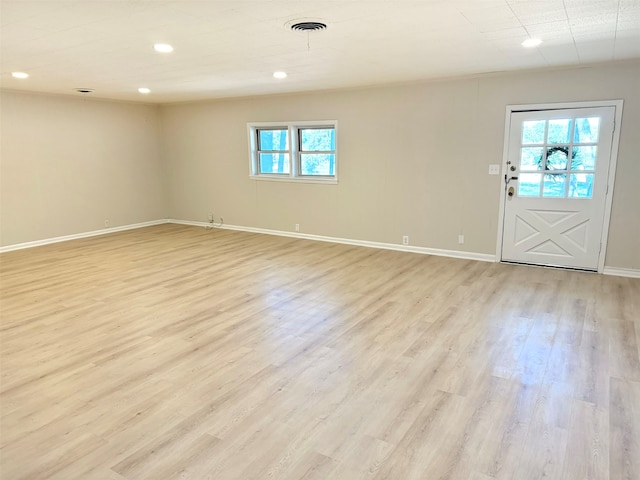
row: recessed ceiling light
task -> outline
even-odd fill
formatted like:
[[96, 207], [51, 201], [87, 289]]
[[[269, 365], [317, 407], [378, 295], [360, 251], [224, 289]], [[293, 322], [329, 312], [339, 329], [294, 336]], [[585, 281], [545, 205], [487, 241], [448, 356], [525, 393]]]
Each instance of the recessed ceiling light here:
[[286, 72], [280, 71], [276, 71], [278, 72], [274, 72], [273, 77], [277, 79], [283, 79], [287, 77], [287, 76]]
[[140, 87], [142, 88], [138, 88], [138, 92], [142, 94], [148, 94], [152, 91], [150, 89], [145, 87]]
[[15, 78], [21, 79], [25, 79], [29, 77], [30, 76], [26, 73], [22, 72], [12, 72], [12, 76]]
[[154, 49], [158, 52], [165, 53], [169, 53], [173, 51], [174, 49], [171, 45], [167, 44], [154, 44]]
[[530, 38], [525, 40], [524, 40], [521, 45], [526, 48], [532, 48], [538, 46], [542, 43], [542, 40], [537, 38]]

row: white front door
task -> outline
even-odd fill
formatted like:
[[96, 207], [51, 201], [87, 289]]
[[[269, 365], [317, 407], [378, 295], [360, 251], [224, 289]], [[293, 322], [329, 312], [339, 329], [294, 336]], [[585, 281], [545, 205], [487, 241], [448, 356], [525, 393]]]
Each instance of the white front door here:
[[601, 253], [601, 246], [615, 113], [615, 107], [607, 107], [511, 112], [507, 160], [504, 178], [506, 189], [503, 224], [502, 261], [597, 270]]

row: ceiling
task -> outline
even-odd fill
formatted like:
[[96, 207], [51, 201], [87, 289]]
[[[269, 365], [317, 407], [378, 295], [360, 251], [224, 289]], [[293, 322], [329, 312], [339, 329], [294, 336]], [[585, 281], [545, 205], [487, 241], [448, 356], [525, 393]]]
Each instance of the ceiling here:
[[[178, 0], [97, 0], [63, 1], [0, 0], [0, 75], [2, 88], [75, 95], [75, 88], [94, 88], [93, 97], [151, 103], [161, 103], [374, 85], [502, 71], [583, 64], [640, 58], [640, 0], [233, 0], [186, 1]], [[289, 27], [294, 20], [318, 20], [327, 24], [327, 30], [309, 33], [292, 31]], [[526, 50], [520, 43], [531, 36], [544, 40], [540, 46]], [[154, 43], [170, 43], [176, 50], [164, 55], [153, 50]], [[15, 70], [31, 75], [22, 81], [11, 76]], [[280, 81], [272, 76], [275, 71], [285, 71], [289, 77]], [[148, 87], [152, 93], [145, 95], [138, 93], [138, 87]]]

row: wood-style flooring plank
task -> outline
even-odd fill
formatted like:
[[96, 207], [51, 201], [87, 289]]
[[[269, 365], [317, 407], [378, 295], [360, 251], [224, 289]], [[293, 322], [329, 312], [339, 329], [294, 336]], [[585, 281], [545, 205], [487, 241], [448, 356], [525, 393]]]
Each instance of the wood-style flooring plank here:
[[609, 412], [609, 430], [610, 434], [609, 449], [610, 479], [630, 480], [640, 478], [640, 419], [640, 383], [611, 377], [611, 400]]
[[357, 480], [640, 479], [640, 280], [578, 272], [479, 262], [224, 230], [172, 225], [158, 226], [0, 254], [0, 478], [14, 480], [77, 479], [98, 480], [186, 479], [247, 480]]

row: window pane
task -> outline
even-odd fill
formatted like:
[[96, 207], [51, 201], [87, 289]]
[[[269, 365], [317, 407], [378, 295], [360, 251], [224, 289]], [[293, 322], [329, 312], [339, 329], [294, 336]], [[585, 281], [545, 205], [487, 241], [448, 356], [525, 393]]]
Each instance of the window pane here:
[[597, 143], [599, 134], [600, 121], [600, 117], [592, 117], [590, 118], [579, 118], [575, 119], [575, 126], [574, 143]]
[[541, 174], [533, 174], [529, 173], [527, 174], [521, 174], [519, 178], [518, 195], [522, 197], [540, 197], [540, 192]]
[[544, 179], [543, 192], [543, 197], [565, 197], [565, 189], [566, 175], [564, 174], [552, 175], [546, 174]]
[[335, 175], [335, 154], [301, 154], [300, 164], [301, 175], [316, 175], [331, 176]]
[[289, 174], [289, 155], [284, 153], [259, 153], [259, 165], [261, 174], [267, 173]]
[[538, 170], [542, 170], [543, 148], [541, 147], [523, 147], [521, 150], [521, 154], [520, 169], [525, 171]]
[[288, 130], [284, 129], [259, 129], [259, 145], [258, 150], [288, 150]]
[[300, 147], [302, 151], [331, 151], [335, 150], [335, 130], [332, 128], [311, 128], [307, 129], [300, 129], [300, 135], [301, 143]]
[[592, 198], [593, 183], [594, 179], [594, 175], [589, 173], [590, 174], [584, 174], [580, 173], [578, 174], [571, 174], [570, 177], [569, 193], [569, 197], [578, 198]]
[[547, 149], [547, 153], [546, 170], [563, 170], [567, 168], [568, 151], [569, 147], [552, 147]]
[[545, 123], [544, 119], [539, 121], [523, 121], [522, 138], [522, 144], [540, 144], [544, 143], [545, 129]]
[[573, 149], [574, 154], [573, 154], [571, 170], [594, 170], [597, 156], [597, 146], [580, 146], [578, 147], [574, 146]]
[[552, 144], [565, 143], [569, 143], [569, 136], [571, 121], [571, 119], [556, 119], [554, 120], [549, 120], [548, 131], [548, 139], [547, 143]]

